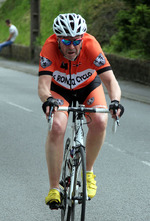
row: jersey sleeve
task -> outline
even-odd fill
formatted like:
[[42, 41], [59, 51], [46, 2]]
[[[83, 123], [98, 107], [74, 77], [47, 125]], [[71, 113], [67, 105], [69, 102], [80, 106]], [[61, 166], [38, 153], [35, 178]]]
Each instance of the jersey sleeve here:
[[106, 71], [111, 70], [111, 68], [110, 64], [105, 55], [100, 45], [96, 39], [92, 36], [86, 43], [87, 52], [87, 56], [89, 57], [92, 62], [92, 67], [96, 70], [98, 74], [100, 74]]
[[39, 76], [42, 75], [52, 75], [54, 71], [54, 67], [55, 63], [54, 60], [53, 56], [54, 58], [54, 53], [53, 46], [47, 42], [46, 41], [40, 53], [39, 69]]

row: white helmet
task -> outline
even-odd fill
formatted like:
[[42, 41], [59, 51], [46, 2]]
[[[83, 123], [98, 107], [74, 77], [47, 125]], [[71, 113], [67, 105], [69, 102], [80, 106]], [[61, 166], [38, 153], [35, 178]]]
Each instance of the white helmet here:
[[81, 15], [73, 13], [69, 13], [65, 14], [60, 14], [54, 19], [53, 28], [54, 33], [58, 36], [68, 36], [75, 37], [75, 36], [84, 34], [87, 30], [87, 27], [85, 19], [83, 19]]

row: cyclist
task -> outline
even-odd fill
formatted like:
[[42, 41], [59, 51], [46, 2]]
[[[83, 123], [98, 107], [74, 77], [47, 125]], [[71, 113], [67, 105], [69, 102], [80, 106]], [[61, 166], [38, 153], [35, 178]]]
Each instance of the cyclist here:
[[[38, 93], [40, 98], [43, 103], [42, 107], [47, 117], [51, 106], [55, 106], [54, 113], [54, 117], [52, 129], [47, 135], [46, 146], [46, 157], [48, 169], [50, 188], [48, 195], [45, 199], [47, 206], [55, 201], [57, 205], [61, 203], [59, 187], [59, 181], [63, 156], [63, 149], [64, 137], [67, 125], [68, 113], [66, 112], [57, 112], [57, 106], [70, 106], [74, 94], [79, 102], [87, 107], [92, 107], [107, 108], [105, 97], [101, 81], [103, 82], [107, 89], [111, 102], [109, 107], [113, 118], [123, 115], [124, 107], [120, 104], [121, 92], [120, 88], [109, 63], [102, 50], [100, 45], [94, 37], [86, 32], [87, 28], [86, 21], [81, 15], [73, 13], [68, 13], [66, 14], [60, 14], [54, 19], [53, 28], [54, 34], [47, 39], [41, 51], [40, 55], [39, 74]], [[89, 114], [92, 120], [88, 125], [88, 130], [86, 142], [86, 165], [87, 193], [90, 198], [94, 197], [97, 189], [95, 177], [96, 177], [93, 172], [93, 166], [104, 140], [105, 136], [108, 116], [105, 114], [98, 113], [96, 114]]]

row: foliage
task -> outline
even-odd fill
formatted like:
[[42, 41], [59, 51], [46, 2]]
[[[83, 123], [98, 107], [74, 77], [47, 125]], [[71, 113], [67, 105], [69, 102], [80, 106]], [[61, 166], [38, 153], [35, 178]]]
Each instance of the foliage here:
[[101, 44], [103, 46], [109, 43], [111, 37], [116, 33], [117, 29], [114, 24], [115, 17], [118, 12], [122, 9], [124, 9], [124, 5], [122, 1], [118, 0], [112, 1], [114, 0], [105, 0], [101, 1], [96, 1], [96, 3], [91, 5], [90, 10], [93, 8], [93, 12], [91, 16], [91, 21], [89, 21], [88, 30], [91, 34], [93, 34], [96, 38]]
[[134, 7], [135, 7], [140, 4], [144, 4], [148, 6], [150, 6], [150, 1], [148, 0], [123, 0], [126, 4], [131, 6]]
[[[145, 55], [150, 57], [150, 43], [149, 39], [150, 33], [150, 8], [148, 5], [144, 4], [140, 4], [133, 8], [130, 7], [125, 10], [121, 10], [116, 17], [116, 25], [118, 29], [118, 31], [111, 39], [111, 44], [112, 44], [115, 51], [120, 51], [135, 50], [135, 49], [145, 57]], [[139, 3], [144, 1], [136, 0], [131, 3], [137, 4], [135, 3], [139, 2]], [[123, 0], [127, 2], [129, 1], [127, 0]]]

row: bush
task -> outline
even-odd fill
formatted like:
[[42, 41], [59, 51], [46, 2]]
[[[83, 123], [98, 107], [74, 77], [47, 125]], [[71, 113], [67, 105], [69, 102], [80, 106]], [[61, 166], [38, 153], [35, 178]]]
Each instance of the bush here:
[[[115, 23], [118, 29], [118, 31], [116, 35], [115, 35], [111, 38], [111, 42], [114, 48], [114, 50], [118, 51], [127, 50], [132, 50], [137, 49], [141, 53], [150, 56], [150, 43], [149, 39], [150, 33], [150, 8], [148, 5], [144, 4], [138, 4], [134, 9], [129, 7], [129, 8], [123, 11], [121, 11], [117, 14], [116, 21]], [[132, 4], [136, 2], [141, 2], [139, 1], [133, 1]]]

